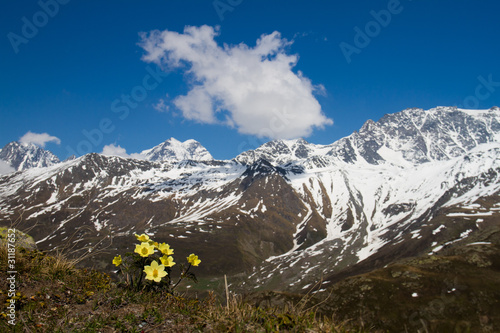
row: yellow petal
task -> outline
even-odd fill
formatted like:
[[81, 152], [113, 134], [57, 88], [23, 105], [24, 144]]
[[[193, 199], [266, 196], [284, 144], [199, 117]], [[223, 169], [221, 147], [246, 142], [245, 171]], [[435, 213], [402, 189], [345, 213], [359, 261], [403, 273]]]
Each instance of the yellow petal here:
[[113, 259], [112, 263], [118, 267], [122, 262], [122, 259], [120, 255], [118, 256], [117, 256]]

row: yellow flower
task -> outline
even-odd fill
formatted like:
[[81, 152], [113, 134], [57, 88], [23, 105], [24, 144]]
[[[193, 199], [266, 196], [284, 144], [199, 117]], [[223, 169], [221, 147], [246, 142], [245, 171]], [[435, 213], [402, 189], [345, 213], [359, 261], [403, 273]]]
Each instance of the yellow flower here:
[[174, 254], [174, 250], [172, 248], [171, 250], [169, 245], [165, 243], [162, 243], [158, 245], [158, 248], [164, 255], [169, 256]]
[[148, 242], [149, 240], [149, 236], [143, 233], [144, 234], [139, 235], [135, 234], [135, 238], [136, 237], [138, 241], [143, 242]]
[[197, 255], [193, 254], [190, 254], [189, 257], [187, 257], [188, 262], [192, 265], [194, 266], [198, 266], [200, 264], [201, 260], [199, 260]]
[[139, 255], [143, 257], [147, 257], [152, 254], [154, 253], [154, 246], [153, 246], [146, 242], [142, 242], [140, 245], [136, 245], [135, 251], [133, 251], [139, 254]]
[[164, 255], [164, 256], [160, 258], [162, 264], [167, 267], [171, 267], [175, 265], [176, 263], [173, 261], [173, 257], [171, 256]]
[[118, 267], [122, 262], [122, 260], [121, 255], [116, 256], [113, 260], [112, 263]]
[[150, 266], [146, 266], [144, 267], [144, 271], [146, 274], [146, 279], [155, 281], [156, 282], [160, 282], [162, 277], [166, 276], [168, 272], [165, 272], [165, 266], [163, 265], [158, 265], [158, 263], [155, 259], [151, 264]]

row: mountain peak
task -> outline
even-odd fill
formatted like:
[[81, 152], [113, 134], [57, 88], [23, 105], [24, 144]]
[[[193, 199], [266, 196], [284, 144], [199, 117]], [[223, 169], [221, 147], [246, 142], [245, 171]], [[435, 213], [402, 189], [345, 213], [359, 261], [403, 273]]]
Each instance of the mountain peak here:
[[312, 144], [301, 138], [288, 140], [276, 139], [265, 143], [254, 150], [245, 151], [233, 159], [242, 164], [249, 165], [254, 163], [260, 159], [263, 159], [276, 166], [299, 160], [302, 160], [314, 155], [325, 146]]
[[213, 160], [213, 158], [206, 148], [201, 145], [198, 141], [191, 139], [182, 142], [172, 137], [162, 143], [150, 149], [142, 151], [140, 154], [144, 156], [146, 160], [155, 161], [180, 161], [187, 160], [204, 161]]
[[363, 125], [359, 131], [362, 132], [366, 131], [370, 131], [373, 127], [375, 124], [375, 123], [372, 119], [368, 119]]
[[22, 143], [15, 141], [13, 141], [4, 146], [0, 151], [0, 160], [3, 160], [12, 166], [15, 170], [20, 171], [35, 167], [44, 167], [53, 165], [60, 162], [57, 156], [50, 152], [32, 143]]
[[330, 164], [337, 160], [347, 162], [352, 164], [357, 162], [373, 164], [387, 163], [401, 165], [413, 164], [414, 165], [432, 161], [448, 160], [455, 157], [463, 155], [478, 145], [500, 140], [500, 110], [497, 106], [487, 110], [471, 110], [454, 107], [439, 106], [428, 110], [417, 108], [409, 108], [396, 113], [387, 114], [377, 121], [367, 120], [359, 130], [329, 145], [318, 145], [309, 143], [303, 139], [284, 140], [276, 139], [263, 144], [255, 149], [246, 151], [237, 156], [234, 160], [245, 165], [250, 165], [261, 159], [265, 159], [275, 166], [284, 165], [288, 163], [302, 161], [313, 167]]
[[371, 164], [378, 164], [387, 162], [399, 164], [406, 163], [419, 164], [432, 161], [448, 160], [455, 157], [463, 155], [478, 145], [498, 140], [500, 136], [500, 115], [497, 108], [492, 108], [488, 110], [471, 110], [440, 106], [427, 110], [412, 108], [406, 109], [400, 112], [385, 115], [376, 122], [368, 120], [359, 131], [334, 143], [330, 155], [336, 156], [351, 163], [361, 159]]

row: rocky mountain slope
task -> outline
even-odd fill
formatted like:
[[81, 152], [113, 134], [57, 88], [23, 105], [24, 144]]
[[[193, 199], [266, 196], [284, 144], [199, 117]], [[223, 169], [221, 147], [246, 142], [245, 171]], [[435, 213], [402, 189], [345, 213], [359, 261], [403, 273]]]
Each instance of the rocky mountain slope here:
[[[4, 225], [21, 217], [20, 228], [30, 228], [38, 246], [44, 250], [69, 245], [88, 251], [107, 246], [107, 254], [91, 259], [86, 263], [112, 270], [111, 259], [115, 254], [129, 251], [134, 240], [133, 233], [145, 232], [171, 244], [180, 257], [196, 251], [204, 263], [199, 268], [204, 279], [233, 274], [231, 289], [240, 291], [268, 288], [305, 292], [321, 281], [327, 286], [344, 277], [369, 271], [405, 257], [434, 253], [474, 238], [477, 233], [500, 224], [500, 139], [500, 108], [474, 111], [440, 107], [431, 110], [411, 109], [385, 116], [377, 122], [369, 121], [357, 132], [329, 145], [314, 145], [302, 139], [271, 141], [252, 151], [244, 152], [230, 161], [217, 161], [200, 145], [190, 140], [181, 144], [173, 139], [145, 153], [149, 160], [138, 160], [92, 154], [41, 169], [33, 169], [0, 177], [0, 221]], [[189, 155], [177, 154], [180, 144]]]
[[4, 146], [0, 151], [0, 159], [6, 162], [17, 171], [26, 170], [32, 168], [40, 168], [50, 166], [60, 162], [57, 156], [50, 152], [32, 143], [20, 143], [14, 141]]

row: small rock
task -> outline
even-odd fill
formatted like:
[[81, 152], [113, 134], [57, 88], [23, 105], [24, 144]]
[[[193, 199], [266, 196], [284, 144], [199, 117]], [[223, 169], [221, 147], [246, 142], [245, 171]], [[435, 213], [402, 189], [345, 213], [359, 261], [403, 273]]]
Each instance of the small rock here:
[[400, 271], [392, 271], [391, 274], [393, 278], [397, 278], [401, 276], [402, 274], [402, 272]]

